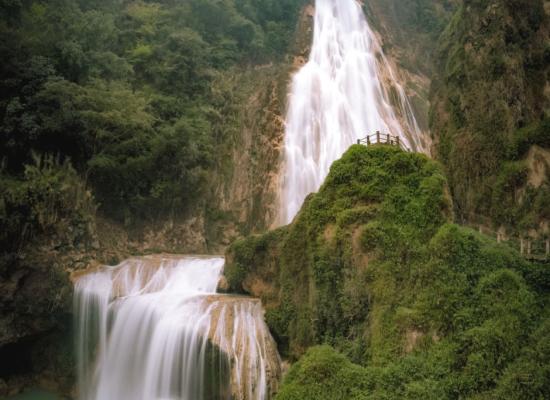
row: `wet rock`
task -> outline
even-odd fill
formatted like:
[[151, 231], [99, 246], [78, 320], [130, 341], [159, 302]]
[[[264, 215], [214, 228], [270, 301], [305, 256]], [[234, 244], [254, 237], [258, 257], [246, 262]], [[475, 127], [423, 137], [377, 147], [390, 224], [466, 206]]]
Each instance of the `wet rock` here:
[[277, 391], [282, 375], [281, 362], [276, 345], [263, 318], [263, 310], [260, 300], [244, 296], [215, 295], [208, 297], [207, 301], [212, 305], [211, 314], [212, 325], [209, 334], [210, 340], [228, 356], [231, 362], [231, 386], [232, 398], [244, 400], [258, 397], [257, 379], [261, 376], [266, 376], [268, 398], [272, 397]]
[[222, 276], [218, 284], [218, 292], [223, 293], [228, 293], [230, 289], [230, 287], [226, 277], [224, 276]]

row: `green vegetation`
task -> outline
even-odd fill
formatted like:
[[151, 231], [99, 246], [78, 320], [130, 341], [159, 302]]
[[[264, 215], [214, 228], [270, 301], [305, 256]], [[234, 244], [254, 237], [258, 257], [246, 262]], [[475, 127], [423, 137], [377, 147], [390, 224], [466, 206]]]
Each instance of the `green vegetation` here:
[[503, 224], [509, 231], [535, 229], [548, 217], [548, 195], [550, 188], [547, 172], [542, 182], [530, 183], [529, 176], [535, 175], [540, 167], [533, 166], [527, 155], [534, 145], [547, 149], [550, 145], [550, 103], [545, 90], [550, 72], [550, 56], [548, 36], [550, 22], [542, 0], [485, 1], [464, 1], [440, 39], [437, 61], [438, 65], [432, 89], [431, 127], [436, 139], [437, 156], [445, 165], [457, 213], [469, 220], [475, 214], [491, 217], [497, 227]]
[[35, 156], [34, 164], [26, 165], [22, 180], [18, 180], [4, 174], [0, 174], [0, 245], [4, 251], [16, 251], [21, 249], [30, 241], [38, 236], [44, 236], [55, 237], [59, 239], [59, 246], [81, 246], [89, 245], [93, 239], [94, 232], [93, 228], [95, 213], [95, 207], [91, 193], [87, 191], [75, 170], [66, 162], [61, 164], [51, 156], [46, 156], [42, 158]]
[[[526, 393], [524, 399], [546, 398], [550, 393], [548, 338], [542, 334], [549, 322], [548, 301], [550, 274], [546, 268], [528, 263], [514, 250], [474, 231], [451, 224], [451, 206], [441, 166], [423, 156], [384, 146], [353, 146], [333, 167], [321, 190], [308, 198], [296, 220], [290, 225], [262, 236], [255, 236], [234, 243], [229, 251], [226, 269], [232, 288], [262, 297], [267, 309], [267, 320], [285, 357], [299, 361], [292, 367], [277, 399], [495, 399], [519, 398], [514, 393]], [[316, 344], [327, 344], [339, 350], [340, 356], [327, 346], [306, 350]]]
[[365, 394], [368, 383], [365, 377], [364, 368], [353, 364], [344, 356], [335, 352], [330, 346], [318, 346], [310, 349], [291, 369], [285, 379], [284, 385], [277, 395], [276, 400], [357, 400], [366, 398]]
[[[397, 48], [393, 55], [405, 69], [421, 76], [433, 73], [434, 43], [439, 38], [431, 100], [431, 125], [438, 162], [388, 146], [353, 146], [333, 167], [322, 189], [308, 198], [294, 223], [263, 235], [247, 237], [232, 244], [227, 255], [226, 275], [231, 291], [261, 296], [269, 325], [283, 355], [294, 362], [276, 400], [402, 400], [536, 400], [550, 398], [550, 273], [547, 267], [529, 263], [508, 246], [451, 223], [454, 215], [467, 220], [480, 213], [511, 232], [535, 229], [550, 218], [549, 163], [539, 177], [534, 169], [550, 148], [550, 114], [547, 89], [550, 70], [549, 19], [542, 0], [383, 0], [364, 4], [374, 24], [387, 39], [384, 46]], [[7, 360], [13, 354], [34, 355], [32, 369], [57, 369], [56, 374], [72, 380], [70, 350], [57, 330], [65, 330], [72, 288], [66, 269], [83, 267], [98, 248], [97, 215], [131, 228], [193, 213], [221, 224], [206, 227], [208, 237], [224, 238], [219, 226], [234, 217], [209, 200], [227, 189], [219, 181], [233, 182], [237, 166], [250, 175], [250, 193], [244, 232], [259, 226], [266, 196], [263, 177], [273, 175], [279, 152], [261, 152], [278, 140], [272, 136], [280, 127], [267, 115], [282, 110], [288, 51], [303, 0], [145, 0], [126, 2], [111, 0], [0, 0], [0, 270], [0, 350]], [[409, 85], [418, 109], [426, 110], [427, 90], [420, 81]], [[235, 160], [233, 150], [242, 146], [242, 130], [254, 139], [246, 158]], [[260, 116], [252, 115], [257, 108], [266, 111]]]
[[233, 94], [213, 91], [214, 83], [237, 73], [236, 69], [282, 59], [292, 38], [301, 2], [294, 0], [209, 0], [138, 2], [60, 0], [52, 1], [1, 1], [0, 6], [0, 55], [3, 61], [0, 67], [0, 150], [4, 160], [4, 175], [21, 178], [27, 165], [32, 163], [32, 153], [55, 156], [63, 163], [69, 160], [85, 184], [91, 188], [103, 214], [128, 225], [169, 215], [185, 214], [205, 193], [205, 184], [214, 167], [218, 144], [228, 141], [222, 99]]
[[267, 320], [279, 342], [285, 355], [295, 358], [301, 355], [307, 347], [317, 343], [353, 343], [349, 350], [355, 360], [363, 359], [365, 355], [363, 330], [368, 319], [370, 295], [364, 283], [370, 272], [363, 268], [357, 268], [357, 264], [366, 262], [356, 259], [362, 246], [371, 242], [386, 256], [399, 260], [413, 257], [415, 248], [430, 238], [441, 224], [449, 218], [450, 204], [445, 192], [445, 180], [438, 166], [424, 156], [406, 153], [394, 148], [382, 146], [371, 147], [352, 146], [342, 159], [334, 163], [327, 179], [319, 193], [308, 198], [297, 219], [292, 225], [259, 237], [253, 237], [234, 243], [229, 251], [226, 271], [230, 286], [235, 290], [242, 290], [243, 278], [252, 274], [277, 289], [272, 293], [259, 293], [268, 307]]
[[[502, 327], [482, 328], [472, 332], [467, 340], [468, 346], [460, 346], [445, 340], [426, 351], [418, 351], [384, 367], [365, 367], [351, 363], [346, 357], [328, 346], [313, 347], [291, 368], [276, 399], [281, 400], [308, 400], [321, 399], [340, 400], [410, 399], [427, 400], [458, 399], [514, 400], [545, 399], [550, 395], [550, 341], [546, 333], [550, 327], [550, 319], [546, 318], [539, 328], [534, 332], [522, 350], [517, 352], [517, 344], [511, 352], [506, 349]], [[512, 353], [521, 355], [514, 361], [508, 364], [507, 357]], [[464, 368], [462, 373], [455, 372], [458, 366]], [[466, 355], [460, 352], [467, 347]], [[491, 389], [483, 391], [488, 385]], [[503, 350], [502, 359], [499, 353]], [[502, 368], [507, 364], [502, 374]]]

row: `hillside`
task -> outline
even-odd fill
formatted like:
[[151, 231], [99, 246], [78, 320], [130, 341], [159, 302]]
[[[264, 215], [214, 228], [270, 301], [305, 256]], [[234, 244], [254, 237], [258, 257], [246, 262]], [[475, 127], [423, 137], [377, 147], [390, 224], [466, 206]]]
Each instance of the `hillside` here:
[[[548, 325], [548, 293], [550, 278], [547, 268], [525, 262], [517, 252], [469, 229], [452, 224], [452, 205], [443, 171], [439, 165], [423, 156], [384, 146], [353, 146], [334, 166], [319, 193], [311, 195], [291, 225], [269, 233], [235, 242], [227, 253], [226, 277], [233, 291], [259, 296], [267, 309], [266, 318], [284, 356], [299, 361], [291, 368], [277, 399], [378, 399], [382, 398], [447, 399], [470, 398], [496, 399], [543, 398], [550, 393], [548, 338], [543, 333]], [[317, 344], [328, 344], [346, 356], [336, 355], [330, 346], [307, 350]]]

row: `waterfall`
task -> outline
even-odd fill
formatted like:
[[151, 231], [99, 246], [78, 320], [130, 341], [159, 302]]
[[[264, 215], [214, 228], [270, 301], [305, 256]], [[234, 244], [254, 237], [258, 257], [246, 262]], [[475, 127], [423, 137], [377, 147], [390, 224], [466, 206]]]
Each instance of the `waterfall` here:
[[263, 312], [259, 300], [243, 297], [215, 294], [224, 264], [223, 258], [150, 256], [130, 259], [115, 267], [104, 267], [75, 278], [76, 349], [77, 353], [79, 398], [83, 400], [144, 400], [161, 399], [196, 400], [209, 399], [266, 400], [275, 391], [280, 372], [280, 363], [275, 344], [263, 319]]
[[423, 151], [427, 148], [404, 90], [397, 80], [390, 64], [385, 57], [374, 33], [369, 26], [359, 2], [355, 0], [316, 0], [314, 22], [314, 36], [309, 60], [295, 75], [293, 79], [286, 122], [280, 213], [280, 223], [290, 223], [299, 210], [305, 198], [309, 193], [317, 191], [328, 174], [331, 164], [359, 139], [378, 131], [400, 137], [403, 143], [413, 150]]
[[[75, 278], [76, 343], [79, 400], [151, 400], [155, 399], [192, 400], [267, 400], [275, 393], [281, 372], [276, 346], [263, 319], [263, 311], [259, 299], [217, 294], [216, 289], [225, 261], [221, 258], [151, 256], [132, 258], [115, 267], [101, 267]], [[426, 147], [403, 87], [399, 83], [363, 13], [361, 6], [356, 0], [316, 0], [314, 38], [309, 61], [294, 75], [286, 123], [284, 172], [282, 182], [280, 220], [287, 224], [297, 213], [307, 194], [318, 189], [327, 175], [332, 162], [341, 156], [357, 139], [377, 131], [399, 136], [404, 144], [414, 150], [424, 151]]]

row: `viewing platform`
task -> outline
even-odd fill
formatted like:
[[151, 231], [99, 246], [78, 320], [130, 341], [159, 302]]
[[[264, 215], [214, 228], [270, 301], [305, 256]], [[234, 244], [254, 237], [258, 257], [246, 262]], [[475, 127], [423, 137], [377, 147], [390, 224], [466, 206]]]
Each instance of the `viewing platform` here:
[[402, 140], [399, 136], [383, 133], [377, 131], [377, 132], [362, 139], [358, 139], [357, 142], [358, 145], [365, 145], [367, 146], [380, 144], [396, 146], [407, 152], [413, 152]]

